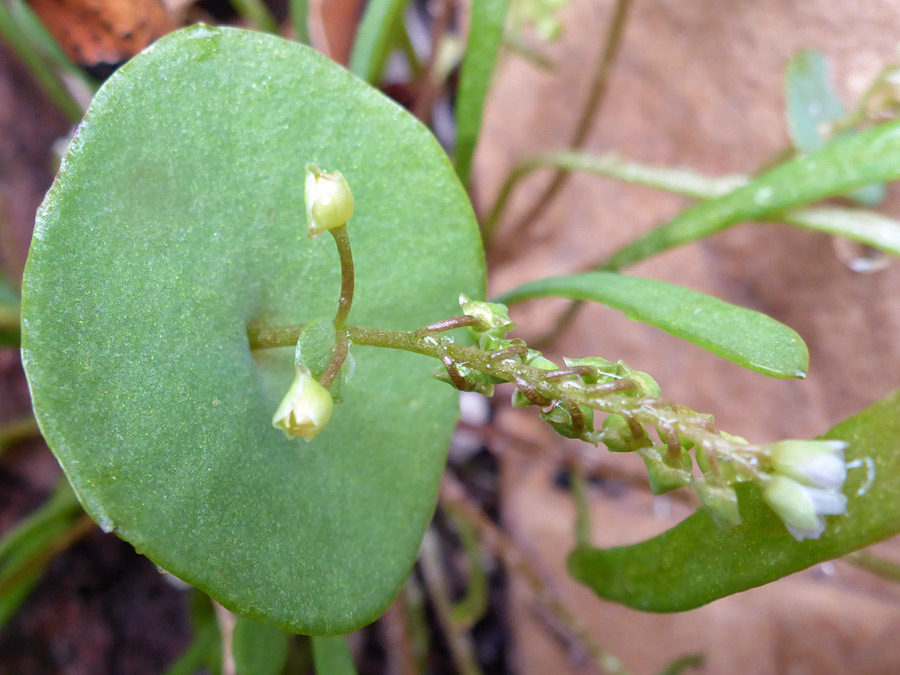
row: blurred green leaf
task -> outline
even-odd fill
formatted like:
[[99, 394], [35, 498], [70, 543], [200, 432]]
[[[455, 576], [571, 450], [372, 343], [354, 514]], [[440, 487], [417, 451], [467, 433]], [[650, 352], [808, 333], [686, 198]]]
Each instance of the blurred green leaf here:
[[16, 5], [10, 5], [6, 2], [0, 2], [0, 37], [17, 55], [54, 105], [73, 123], [81, 119], [83, 111], [66, 87], [47, 56], [40, 51], [43, 43], [31, 30], [35, 24], [23, 22], [23, 14]]
[[892, 121], [852, 135], [835, 140], [820, 150], [794, 159], [756, 178], [752, 182], [721, 197], [698, 204], [681, 213], [668, 223], [623, 247], [604, 264], [603, 269], [617, 270], [674, 247], [701, 239], [741, 222], [775, 219], [789, 209], [829, 197], [844, 194], [858, 187], [894, 180], [900, 177], [900, 121]]
[[222, 644], [220, 631], [211, 600], [201, 592], [191, 589], [189, 593], [189, 613], [193, 635], [191, 642], [181, 655], [165, 670], [165, 675], [195, 675], [202, 667], [211, 675], [221, 674], [222, 656]]
[[[4, 626], [26, 598], [43, 573], [46, 563], [36, 565], [34, 569], [23, 575], [21, 571], [29, 565], [47, 549], [60, 535], [64, 534], [82, 511], [67, 481], [63, 478], [58, 487], [48, 501], [0, 539], [0, 585], [13, 585], [0, 595], [0, 627]], [[11, 582], [15, 575], [21, 575], [17, 583]]]
[[454, 153], [454, 161], [457, 174], [464, 185], [468, 184], [472, 162], [481, 126], [484, 107], [497, 58], [503, 38], [505, 20], [510, 0], [480, 0], [472, 5], [471, 22], [465, 54], [462, 65], [456, 107], [456, 141]]
[[20, 342], [20, 301], [19, 294], [1, 278], [0, 281], [0, 346], [18, 346]]
[[849, 442], [847, 459], [854, 463], [843, 492], [849, 497], [846, 515], [828, 518], [828, 527], [820, 539], [797, 542], [787, 531], [783, 523], [765, 504], [756, 486], [738, 485], [742, 525], [729, 530], [719, 530], [702, 509], [669, 531], [640, 544], [606, 549], [577, 548], [568, 559], [571, 575], [591, 587], [600, 596], [644, 611], [669, 612], [689, 610], [722, 597], [760, 586], [825, 560], [836, 558], [900, 533], [900, 401], [900, 390], [832, 428], [821, 437]]
[[350, 60], [349, 68], [355, 75], [371, 84], [377, 84], [383, 71], [391, 46], [391, 40], [394, 28], [401, 19], [408, 0], [368, 0], [365, 13], [358, 29]]
[[313, 636], [312, 641], [314, 658], [316, 671], [316, 675], [356, 675], [356, 670], [345, 636], [319, 637]]
[[23, 353], [37, 417], [53, 450], [90, 515], [171, 573], [210, 595], [235, 613], [302, 633], [339, 634], [373, 621], [390, 604], [414, 563], [429, 518], [458, 412], [457, 393], [430, 379], [432, 364], [416, 356], [385, 349], [354, 348], [357, 370], [328, 428], [311, 442], [288, 440], [270, 422], [294, 375], [293, 348], [250, 352], [247, 325], [284, 326], [334, 314], [341, 285], [337, 251], [327, 238], [309, 240], [305, 234], [304, 175], [307, 162], [344, 173], [354, 192], [356, 212], [348, 227], [355, 258], [357, 292], [350, 322], [410, 330], [458, 311], [458, 292], [484, 297], [483, 254], [471, 206], [445, 154], [428, 130], [400, 107], [322, 55], [302, 45], [262, 33], [199, 25], [171, 34], [118, 70], [99, 91], [40, 211], [25, 276]]
[[802, 152], [809, 153], [821, 149], [827, 140], [822, 130], [845, 114], [844, 105], [831, 86], [826, 62], [822, 54], [815, 50], [802, 50], [793, 56], [788, 63], [785, 76], [785, 94], [789, 135], [795, 147]]
[[309, 31], [308, 0], [290, 0], [290, 12], [291, 22], [293, 26], [296, 41], [308, 45], [310, 41]]
[[583, 274], [550, 278], [525, 284], [502, 295], [497, 301], [510, 304], [537, 297], [558, 297], [599, 302], [625, 312], [630, 319], [647, 323], [690, 342], [746, 368], [774, 377], [785, 378], [805, 377], [808, 366], [808, 354], [805, 344], [798, 334], [788, 327], [762, 313], [739, 307], [699, 292], [665, 282], [605, 272], [591, 272]]
[[233, 634], [232, 652], [237, 672], [241, 675], [279, 675], [283, 670], [288, 654], [290, 635], [277, 628], [243, 618], [238, 617]]
[[241, 17], [252, 27], [257, 30], [276, 34], [280, 31], [278, 24], [263, 0], [230, 0], [231, 4]]
[[[802, 50], [793, 56], [788, 64], [785, 77], [785, 95], [787, 106], [788, 131], [794, 146], [803, 153], [814, 152], [824, 147], [831, 136], [830, 125], [844, 117], [846, 113], [844, 105], [831, 86], [827, 65], [823, 55], [815, 50]], [[845, 195], [850, 199], [865, 206], [874, 206], [883, 201], [886, 191], [883, 184], [875, 184], [859, 188]], [[856, 133], [852, 130], [844, 133]]]
[[810, 207], [812, 208], [794, 210], [786, 214], [786, 220], [796, 227], [832, 234], [867, 245], [900, 257], [900, 222], [876, 212], [850, 208], [830, 207]]

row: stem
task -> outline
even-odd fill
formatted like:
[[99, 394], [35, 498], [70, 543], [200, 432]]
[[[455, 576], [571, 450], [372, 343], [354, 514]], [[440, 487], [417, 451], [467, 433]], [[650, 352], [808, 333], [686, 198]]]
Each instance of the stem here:
[[441, 43], [450, 27], [455, 0], [440, 0], [431, 28], [431, 52], [426, 66], [421, 70], [418, 80], [418, 89], [412, 111], [415, 117], [426, 123], [430, 120], [432, 108], [440, 93], [443, 82], [435, 81], [438, 73], [438, 60]]
[[405, 585], [392, 604], [382, 616], [378, 623], [380, 630], [379, 634], [385, 648], [386, 665], [384, 671], [390, 675], [417, 675], [424, 670], [419, 668], [414, 655], [409, 625], [410, 621], [404, 599]]
[[427, 325], [421, 330], [425, 332], [436, 333], [443, 332], [457, 328], [476, 325], [480, 323], [478, 319], [472, 316], [464, 315], [447, 318]]
[[221, 637], [222, 657], [222, 675], [237, 675], [236, 663], [233, 654], [233, 641], [237, 618], [236, 616], [213, 599], [213, 606], [216, 620]]
[[320, 378], [320, 384], [327, 389], [329, 389], [345, 360], [349, 351], [349, 340], [347, 331], [343, 330], [336, 331], [334, 348], [330, 359]]
[[[607, 33], [604, 47], [601, 52], [595, 67], [587, 102], [578, 120], [570, 145], [570, 149], [580, 149], [584, 145], [608, 89], [608, 83], [612, 68], [620, 47], [630, 0], [617, 0], [613, 12]], [[548, 206], [568, 180], [568, 174], [557, 170], [550, 182], [541, 194], [534, 200], [534, 204], [520, 220], [514, 231], [523, 234], [533, 225], [538, 217]]]
[[353, 258], [346, 226], [344, 225], [329, 231], [335, 239], [340, 259], [342, 281], [338, 309], [334, 321], [335, 328], [339, 330], [345, 326], [351, 307], [353, 299], [355, 282]]
[[445, 575], [441, 565], [442, 559], [438, 537], [430, 528], [426, 533], [421, 546], [419, 557], [420, 568], [438, 620], [443, 630], [456, 669], [462, 675], [481, 675], [471, 640], [466, 631], [453, 617], [453, 607]]
[[354, 265], [346, 224], [341, 227], [329, 230], [335, 241], [339, 255], [342, 275], [341, 290], [338, 306], [334, 321], [335, 333], [335, 345], [330, 359], [320, 379], [320, 384], [329, 389], [333, 381], [347, 357], [349, 349], [349, 337], [345, 325], [352, 306], [355, 282]]
[[471, 523], [485, 544], [491, 548], [507, 567], [515, 571], [530, 588], [539, 602], [552, 612], [589, 653], [597, 667], [603, 672], [615, 675], [627, 675], [627, 671], [617, 658], [599, 645], [578, 617], [567, 607], [507, 533], [494, 524], [467, 496], [464, 488], [446, 472], [440, 488], [440, 500], [443, 505]]
[[576, 545], [580, 547], [592, 547], [592, 536], [591, 517], [587, 474], [583, 466], [573, 462], [569, 468], [569, 472], [576, 514], [575, 525], [575, 533]]
[[488, 240], [506, 208], [514, 190], [525, 177], [542, 168], [552, 168], [558, 171], [587, 173], [683, 195], [697, 199], [708, 199], [726, 194], [732, 190], [749, 182], [750, 178], [742, 175], [707, 176], [689, 169], [657, 166], [631, 161], [613, 153], [595, 155], [579, 152], [564, 151], [542, 154], [527, 158], [515, 166], [503, 184], [483, 226], [484, 238]]
[[445, 503], [443, 507], [456, 532], [464, 552], [467, 565], [466, 591], [464, 596], [454, 604], [452, 616], [454, 621], [468, 631], [484, 616], [488, 606], [489, 584], [482, 551], [481, 543], [477, 532], [471, 524], [453, 510], [453, 506]]
[[[745, 465], [744, 455], [753, 455], [760, 451], [758, 446], [733, 443], [706, 425], [697, 426], [695, 412], [672, 404], [660, 398], [639, 398], [618, 393], [617, 388], [603, 384], [588, 386], [569, 380], [546, 380], [546, 370], [524, 364], [517, 358], [495, 359], [493, 353], [455, 343], [423, 331], [402, 331], [354, 326], [346, 326], [347, 337], [357, 345], [404, 350], [437, 359], [444, 363], [448, 357], [454, 365], [464, 365], [505, 382], [514, 383], [529, 399], [540, 405], [557, 401], [565, 407], [584, 405], [600, 412], [623, 414], [632, 428], [635, 439], [644, 435], [640, 425], [649, 425], [657, 429], [670, 430], [675, 436], [705, 448], [708, 453], [725, 455], [736, 464]], [[291, 346], [297, 343], [302, 326], [292, 326], [267, 329], [252, 326], [247, 329], [250, 348], [267, 348]]]

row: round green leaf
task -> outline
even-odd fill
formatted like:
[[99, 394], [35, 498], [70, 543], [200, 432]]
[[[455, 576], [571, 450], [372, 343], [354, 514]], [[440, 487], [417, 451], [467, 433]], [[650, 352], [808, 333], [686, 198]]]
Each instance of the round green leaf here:
[[300, 324], [335, 312], [340, 286], [339, 260], [331, 237], [306, 238], [303, 182], [307, 162], [345, 174], [355, 194], [356, 214], [348, 225], [356, 263], [356, 295], [350, 323], [407, 330], [455, 312], [459, 291], [483, 297], [483, 257], [474, 215], [445, 155], [428, 131], [403, 110], [335, 64], [306, 47], [263, 34], [200, 25], [162, 39], [117, 72], [97, 94], [39, 213], [23, 291], [23, 356], [41, 428], [89, 514], [161, 566], [213, 596], [229, 609], [300, 633], [345, 633], [376, 618], [393, 597], [411, 567], [432, 508], [457, 410], [455, 392], [429, 378], [433, 364], [417, 356], [381, 349], [355, 348], [356, 371], [328, 427], [312, 443], [286, 439], [270, 419], [293, 377], [293, 348], [250, 352], [246, 326]]

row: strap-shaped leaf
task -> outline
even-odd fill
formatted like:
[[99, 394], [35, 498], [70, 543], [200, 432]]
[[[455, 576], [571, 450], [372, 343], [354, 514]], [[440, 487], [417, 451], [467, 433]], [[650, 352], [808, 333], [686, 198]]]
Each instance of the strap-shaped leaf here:
[[629, 318], [652, 325], [747, 368], [773, 377], [784, 378], [805, 377], [808, 366], [808, 351], [802, 339], [795, 331], [764, 314], [734, 305], [705, 294], [666, 282], [605, 272], [591, 272], [578, 275], [555, 277], [525, 284], [501, 296], [497, 301], [510, 304], [537, 297], [558, 297], [599, 302], [625, 312]]
[[334, 242], [305, 236], [304, 175], [307, 162], [343, 172], [355, 193], [355, 214], [348, 226], [356, 266], [356, 293], [349, 322], [409, 330], [456, 312], [459, 291], [483, 298], [483, 257], [474, 213], [446, 155], [428, 131], [399, 106], [308, 47], [267, 35], [200, 25], [169, 35], [119, 70], [97, 94], [40, 211], [26, 272], [23, 296], [24, 359], [40, 427], [90, 515], [158, 564], [237, 612], [298, 633], [345, 633], [374, 619], [388, 606], [413, 564], [430, 515], [459, 405], [454, 391], [430, 379], [432, 364], [407, 354], [372, 348], [353, 349], [357, 368], [327, 428], [310, 443], [288, 440], [270, 421], [294, 374], [294, 348], [250, 352], [246, 327], [298, 324], [334, 314], [342, 280]]
[[[785, 76], [785, 92], [788, 132], [795, 147], [802, 152], [813, 152], [824, 147], [831, 135], [829, 125], [839, 121], [846, 113], [843, 103], [832, 88], [824, 56], [816, 50], [801, 50], [790, 59]], [[882, 183], [860, 187], [845, 196], [863, 205], [874, 206], [884, 200], [885, 187]], [[855, 133], [850, 129], [846, 133]]]
[[506, 16], [510, 0], [480, 0], [472, 5], [471, 22], [464, 60], [462, 64], [456, 110], [456, 143], [454, 153], [454, 161], [457, 173], [464, 185], [468, 183], [473, 158], [481, 126], [484, 106], [503, 36]]
[[283, 671], [288, 655], [290, 636], [283, 631], [271, 626], [243, 618], [238, 618], [235, 625], [232, 640], [232, 651], [236, 672], [242, 675], [280, 675]]
[[20, 339], [20, 296], [4, 281], [0, 278], [0, 346], [18, 346]]
[[724, 196], [698, 204], [680, 214], [668, 223], [620, 249], [604, 265], [604, 269], [617, 270], [650, 256], [680, 245], [701, 239], [740, 222], [768, 219], [790, 208], [848, 192], [862, 186], [900, 179], [900, 121], [892, 121], [853, 135], [838, 139], [818, 151], [795, 159], [768, 172]]
[[757, 587], [820, 562], [841, 556], [887, 538], [900, 531], [900, 405], [900, 390], [829, 430], [822, 438], [843, 440], [849, 444], [846, 458], [857, 466], [851, 470], [843, 492], [849, 497], [846, 515], [828, 518], [828, 528], [819, 540], [795, 541], [775, 514], [765, 505], [757, 488], [745, 485], [738, 489], [743, 524], [730, 530], [718, 530], [705, 512], [699, 511], [663, 534], [640, 544], [607, 549], [575, 549], [569, 560], [570, 573], [603, 597], [644, 611], [669, 612], [691, 609], [725, 596]]
[[790, 59], [785, 75], [785, 89], [788, 129], [792, 142], [797, 149], [803, 152], [813, 152], [824, 146], [825, 142], [822, 132], [823, 125], [827, 125], [841, 118], [845, 112], [843, 103], [833, 90], [829, 82], [827, 65], [821, 53], [815, 50], [801, 50]]
[[359, 77], [372, 84], [376, 84], [381, 76], [390, 48], [391, 36], [409, 0], [372, 0], [367, 3], [365, 13], [359, 27], [350, 60], [350, 70]]
[[342, 636], [331, 636], [329, 637], [314, 637], [312, 640], [313, 654], [317, 675], [356, 675], [356, 671], [346, 638]]

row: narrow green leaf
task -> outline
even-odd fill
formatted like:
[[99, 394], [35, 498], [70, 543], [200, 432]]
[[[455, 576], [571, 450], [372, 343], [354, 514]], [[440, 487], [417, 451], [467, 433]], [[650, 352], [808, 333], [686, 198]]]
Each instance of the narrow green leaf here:
[[466, 50], [462, 65], [456, 108], [456, 141], [454, 153], [454, 161], [457, 174], [464, 185], [468, 184], [473, 157], [481, 126], [484, 107], [498, 54], [503, 40], [505, 20], [510, 0], [480, 0], [472, 4], [471, 22]]
[[578, 275], [556, 277], [528, 283], [504, 294], [497, 301], [510, 304], [538, 297], [558, 297], [599, 302], [624, 312], [631, 319], [647, 323], [701, 347], [746, 368], [777, 378], [804, 378], [808, 367], [808, 354], [805, 344], [798, 334], [788, 327], [762, 313], [733, 305], [705, 294], [665, 282], [604, 272], [591, 272]]
[[38, 52], [58, 71], [80, 81], [88, 91], [95, 92], [100, 84], [70, 59], [46, 28], [41, 20], [24, 0], [12, 0], [9, 4], [9, 9], [24, 38], [33, 45]]
[[900, 533], [900, 402], [900, 390], [829, 430], [822, 438], [848, 441], [847, 459], [853, 463], [843, 492], [849, 497], [846, 515], [828, 518], [828, 527], [820, 539], [796, 542], [776, 515], [765, 505], [756, 486], [744, 485], [738, 488], [743, 524], [731, 530], [718, 530], [705, 512], [699, 511], [663, 534], [639, 544], [606, 549], [577, 548], [568, 559], [572, 576], [590, 586], [599, 596], [638, 609], [655, 612], [671, 612], [689, 610], [725, 596], [759, 586], [826, 560], [836, 558]]
[[8, 44], [21, 60], [47, 96], [59, 110], [63, 114], [71, 121], [75, 122], [81, 119], [83, 112], [50, 64], [39, 51], [39, 45], [33, 42], [22, 29], [6, 2], [0, 2], [0, 38]]
[[182, 654], [169, 667], [163, 675], [196, 675], [197, 671], [207, 664], [211, 652], [219, 646], [220, 641], [218, 628], [216, 624], [212, 623], [199, 628], [195, 627], [192, 641]]
[[825, 145], [825, 137], [822, 132], [825, 126], [841, 118], [845, 112], [844, 105], [831, 86], [826, 62], [822, 54], [815, 50], [801, 50], [790, 59], [785, 74], [785, 93], [788, 128], [789, 135], [795, 147], [802, 152], [809, 153], [818, 150]]
[[[6, 582], [35, 559], [58, 537], [63, 534], [81, 512], [74, 494], [66, 481], [62, 480], [59, 486], [47, 502], [0, 539], [0, 584]], [[0, 628], [6, 624], [40, 579], [46, 565], [39, 565], [31, 572], [20, 578], [17, 583], [0, 596]]]
[[[493, 206], [484, 223], [484, 233], [489, 234], [506, 206], [513, 190], [523, 178], [536, 170], [547, 167], [587, 173], [683, 195], [701, 200], [715, 199], [749, 183], [752, 178], [743, 175], [707, 176], [689, 169], [660, 167], [629, 161], [613, 153], [598, 155], [576, 152], [561, 152], [535, 156], [520, 163], [504, 183]], [[780, 222], [814, 231], [819, 231], [854, 240], [895, 255], [900, 255], [900, 222], [876, 212], [860, 209], [845, 208], [811, 207], [792, 210], [766, 218], [767, 221]], [[873, 200], [878, 203], [884, 190], [884, 185], [873, 185], [858, 189], [854, 194], [858, 197], [871, 191]]]
[[786, 220], [792, 225], [806, 229], [823, 232], [839, 236], [900, 256], [900, 222], [876, 212], [850, 208], [830, 207], [811, 208], [794, 210], [786, 214]]
[[670, 222], [627, 245], [612, 256], [603, 269], [617, 270], [668, 249], [706, 237], [741, 222], [772, 219], [791, 208], [829, 197], [843, 194], [861, 186], [900, 179], [900, 121], [892, 121], [853, 135], [838, 139], [814, 153], [796, 158], [760, 176], [747, 185], [719, 198], [698, 204], [677, 216]]
[[401, 19], [408, 0], [369, 0], [354, 43], [349, 65], [351, 72], [372, 85], [377, 83], [383, 71], [391, 45], [391, 39], [394, 28]]
[[316, 675], [356, 675], [356, 671], [351, 653], [345, 637], [341, 636], [321, 637], [313, 636], [312, 641]]
[[8, 285], [4, 280], [0, 279], [0, 346], [18, 346], [20, 342], [20, 301], [19, 294]]
[[295, 35], [295, 40], [303, 44], [310, 44], [309, 28], [308, 5], [308, 0], [290, 0], [290, 15]]
[[705, 665], [706, 659], [705, 654], [701, 653], [696, 653], [677, 658], [661, 670], [657, 675], [680, 675], [689, 670], [699, 670]]
[[23, 359], [42, 431], [90, 516], [171, 573], [210, 595], [233, 612], [299, 633], [344, 634], [372, 621], [387, 608], [410, 571], [431, 514], [458, 410], [457, 393], [431, 379], [432, 363], [388, 349], [353, 349], [357, 368], [327, 428], [311, 442], [287, 439], [270, 421], [294, 376], [293, 348], [250, 351], [247, 325], [286, 326], [334, 315], [342, 282], [334, 242], [305, 236], [304, 174], [307, 162], [344, 173], [354, 193], [355, 213], [348, 227], [357, 275], [351, 323], [410, 330], [458, 311], [458, 293], [484, 297], [483, 251], [471, 206], [444, 152], [429, 131], [400, 107], [313, 49], [263, 33], [198, 25], [170, 34], [117, 71], [99, 91], [40, 210], [25, 275], [23, 297]]
[[258, 30], [275, 34], [279, 33], [279, 27], [277, 22], [267, 6], [262, 0], [231, 0], [231, 4], [240, 15], [248, 22], [250, 26]]
[[[785, 94], [789, 135], [794, 145], [800, 152], [809, 153], [823, 148], [831, 136], [830, 125], [844, 117], [846, 111], [844, 105], [831, 86], [827, 65], [822, 54], [814, 50], [801, 50], [789, 61], [785, 77]], [[883, 201], [886, 191], [883, 184], [873, 184], [856, 189], [846, 195], [849, 199], [866, 206], [874, 206]], [[854, 134], [854, 130], [847, 130], [846, 134]]]
[[237, 672], [241, 675], [279, 675], [283, 670], [288, 654], [290, 635], [277, 628], [247, 619], [238, 617], [233, 634], [232, 652]]

